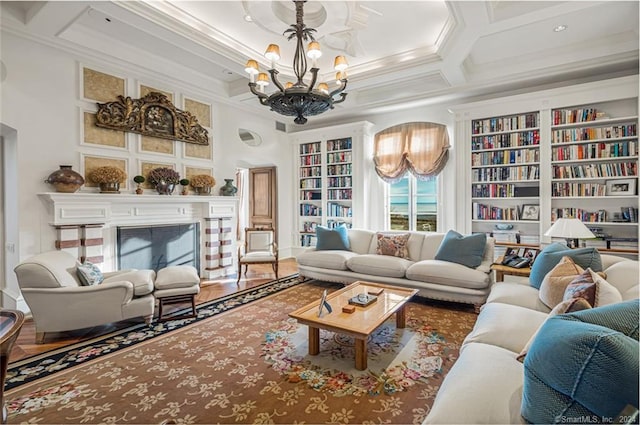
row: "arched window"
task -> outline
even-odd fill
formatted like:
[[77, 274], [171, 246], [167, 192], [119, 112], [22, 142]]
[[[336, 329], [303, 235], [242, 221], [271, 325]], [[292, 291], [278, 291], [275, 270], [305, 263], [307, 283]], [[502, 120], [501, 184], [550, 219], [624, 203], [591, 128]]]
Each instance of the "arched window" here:
[[438, 195], [438, 174], [445, 166], [448, 158], [449, 142], [446, 126], [440, 124], [421, 122], [415, 122], [394, 126], [377, 133], [374, 140], [374, 161], [377, 173], [389, 186], [388, 210], [389, 229], [402, 230], [437, 231]]

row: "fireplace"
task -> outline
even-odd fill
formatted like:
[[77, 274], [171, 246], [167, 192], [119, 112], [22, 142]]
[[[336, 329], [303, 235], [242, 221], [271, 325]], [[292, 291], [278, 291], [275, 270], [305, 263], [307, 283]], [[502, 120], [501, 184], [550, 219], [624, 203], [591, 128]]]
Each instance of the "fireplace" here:
[[[83, 193], [56, 193], [39, 193], [46, 206], [47, 219], [55, 232], [55, 247], [69, 252], [81, 261], [88, 260], [107, 271], [130, 267], [140, 269], [148, 267], [154, 269], [173, 264], [192, 264], [203, 278], [214, 278], [236, 274], [235, 243], [238, 199], [234, 197], [210, 196], [177, 196]], [[162, 252], [151, 249], [151, 254], [144, 249], [151, 237], [151, 245], [160, 246], [169, 239], [177, 238], [181, 240], [188, 237], [191, 242], [185, 242], [180, 254], [174, 253], [173, 243]], [[154, 235], [145, 235], [139, 247], [118, 249], [119, 242], [137, 239], [142, 228], [153, 228]], [[131, 260], [120, 257], [124, 251], [131, 251]], [[171, 233], [162, 235], [163, 231]]]
[[140, 269], [152, 269], [157, 271], [168, 266], [183, 265], [188, 265], [200, 270], [200, 256], [199, 252], [200, 238], [199, 223], [189, 223], [191, 224], [136, 227], [117, 227], [116, 260], [118, 270], [133, 268]]

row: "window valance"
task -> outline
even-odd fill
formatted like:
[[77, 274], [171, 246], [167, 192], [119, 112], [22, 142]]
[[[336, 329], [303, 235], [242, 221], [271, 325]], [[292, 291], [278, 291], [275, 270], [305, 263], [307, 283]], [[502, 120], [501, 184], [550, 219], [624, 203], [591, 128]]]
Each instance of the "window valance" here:
[[397, 125], [386, 129], [376, 134], [374, 141], [374, 162], [377, 174], [386, 182], [393, 183], [401, 179], [407, 171], [412, 173], [417, 179], [424, 179], [438, 174], [444, 167], [448, 159], [448, 151], [450, 147], [448, 133], [445, 125], [425, 122], [414, 122]]

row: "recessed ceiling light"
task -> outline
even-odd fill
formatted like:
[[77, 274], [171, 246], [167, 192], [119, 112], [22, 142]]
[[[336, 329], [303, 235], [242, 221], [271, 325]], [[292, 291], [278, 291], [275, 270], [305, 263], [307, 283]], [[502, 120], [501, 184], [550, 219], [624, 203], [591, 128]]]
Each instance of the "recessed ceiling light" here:
[[558, 25], [552, 30], [555, 32], [560, 32], [564, 31], [568, 29], [568, 26], [563, 24], [562, 25]]
[[253, 21], [252, 17], [248, 14], [244, 15], [244, 20], [247, 22], [251, 22]]

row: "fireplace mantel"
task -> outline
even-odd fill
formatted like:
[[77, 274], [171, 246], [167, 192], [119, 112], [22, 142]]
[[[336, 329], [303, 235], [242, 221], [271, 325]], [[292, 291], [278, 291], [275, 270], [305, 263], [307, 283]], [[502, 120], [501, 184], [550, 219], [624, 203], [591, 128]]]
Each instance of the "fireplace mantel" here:
[[82, 259], [89, 259], [103, 264], [106, 269], [113, 269], [115, 265], [115, 234], [118, 226], [147, 226], [197, 222], [201, 224], [201, 252], [203, 269], [200, 275], [208, 278], [235, 273], [233, 254], [235, 243], [235, 230], [238, 213], [238, 198], [221, 196], [179, 195], [172, 196], [149, 194], [138, 195], [132, 194], [68, 193], [49, 192], [37, 194], [47, 205], [48, 222], [57, 230], [56, 248], [69, 250]]
[[53, 226], [84, 224], [102, 224], [108, 227], [115, 225], [158, 224], [181, 222], [189, 222], [202, 218], [236, 217], [237, 213], [238, 197], [187, 195], [177, 195], [173, 196], [159, 195], [115, 194], [83, 193], [49, 193], [39, 193], [39, 197], [48, 202], [52, 208], [50, 216], [50, 222]]

